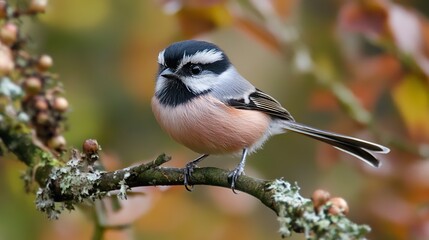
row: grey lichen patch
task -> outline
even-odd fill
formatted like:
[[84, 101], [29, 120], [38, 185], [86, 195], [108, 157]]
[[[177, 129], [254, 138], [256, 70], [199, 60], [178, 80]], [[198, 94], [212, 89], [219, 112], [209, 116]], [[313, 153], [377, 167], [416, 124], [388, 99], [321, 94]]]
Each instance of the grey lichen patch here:
[[45, 188], [39, 188], [39, 189], [36, 194], [36, 207], [39, 211], [44, 212], [45, 212], [50, 220], [54, 220], [59, 218], [60, 213], [64, 210], [65, 206], [64, 205], [59, 203], [57, 204], [52, 197], [52, 195], [50, 191], [49, 192], [50, 186], [50, 184], [47, 184]]
[[[64, 209], [73, 210], [75, 204], [80, 203], [85, 199], [94, 200], [102, 198], [106, 193], [100, 192], [96, 189], [97, 185], [97, 181], [103, 173], [99, 171], [89, 172], [85, 171], [85, 164], [78, 158], [76, 153], [68, 163], [63, 167], [57, 167], [53, 168], [49, 177], [48, 183], [45, 187], [38, 190], [36, 198], [36, 205], [38, 210], [47, 213], [49, 219], [57, 219], [59, 215]], [[52, 196], [55, 194], [51, 191], [53, 183], [61, 189], [61, 195], [68, 196], [68, 201], [56, 203]]]
[[283, 238], [291, 235], [292, 231], [299, 232], [304, 232], [306, 239], [366, 239], [365, 236], [370, 230], [369, 226], [365, 225], [359, 225], [352, 222], [343, 215], [332, 215], [327, 213], [327, 209], [331, 206], [327, 205], [323, 206], [321, 210], [316, 212], [310, 199], [302, 197], [299, 193], [300, 188], [295, 184], [293, 185], [282, 180], [274, 180], [268, 187], [268, 189], [274, 192], [273, 197], [274, 201], [279, 205], [278, 218], [280, 225], [280, 229], [279, 231]]
[[311, 205], [311, 200], [306, 198], [302, 197], [299, 193], [300, 188], [296, 184], [294, 185], [291, 184], [282, 180], [274, 180], [268, 188], [268, 189], [274, 191], [273, 197], [275, 202], [279, 204], [279, 215], [278, 220], [280, 224], [280, 228], [279, 231], [283, 238], [291, 235], [293, 230], [292, 225], [296, 215], [300, 215], [302, 211], [307, 205]]
[[12, 98], [12, 99], [20, 97], [23, 95], [23, 92], [20, 86], [13, 82], [7, 77], [4, 77], [0, 78], [0, 95], [3, 95]]
[[29, 115], [23, 112], [19, 112], [17, 118], [20, 122], [26, 123], [29, 122], [30, 118]]
[[127, 191], [129, 188], [128, 184], [127, 186], [126, 183], [126, 179], [130, 176], [131, 176], [130, 170], [129, 168], [125, 168], [127, 169], [123, 169], [126, 171], [122, 180], [119, 181], [120, 187], [119, 191], [117, 195], [118, 198], [122, 200], [126, 200], [127, 198]]

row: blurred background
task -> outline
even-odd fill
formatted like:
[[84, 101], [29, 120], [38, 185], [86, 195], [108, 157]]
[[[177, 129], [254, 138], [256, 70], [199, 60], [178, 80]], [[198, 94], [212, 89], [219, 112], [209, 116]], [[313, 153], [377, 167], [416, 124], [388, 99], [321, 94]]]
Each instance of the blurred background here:
[[[193, 38], [212, 41], [224, 49], [238, 70], [251, 82], [280, 101], [293, 115], [297, 121], [323, 129], [363, 138], [391, 147], [391, 154], [382, 157], [383, 167], [374, 170], [359, 161], [328, 146], [292, 133], [274, 137], [260, 151], [249, 158], [246, 168], [246, 175], [267, 179], [282, 178], [300, 185], [303, 196], [310, 197], [314, 190], [321, 188], [346, 199], [350, 207], [349, 217], [356, 222], [372, 226], [371, 239], [429, 239], [429, 90], [428, 86], [429, 66], [429, 2], [424, 0], [392, 1], [374, 0], [324, 1], [282, 0], [152, 0], [148, 1], [80, 0], [51, 0], [45, 15], [25, 20], [23, 27], [31, 37], [30, 52], [50, 54], [54, 60], [54, 72], [58, 73], [71, 106], [66, 137], [69, 146], [80, 147], [84, 139], [95, 138], [101, 144], [104, 164], [111, 170], [154, 159], [159, 153], [166, 153], [174, 158], [166, 165], [180, 167], [198, 155], [169, 139], [155, 122], [150, 106], [156, 72], [158, 52], [173, 42]], [[100, 222], [117, 227], [107, 232], [106, 239], [279, 239], [278, 225], [275, 214], [255, 199], [242, 193], [235, 196], [230, 190], [198, 185], [191, 194], [182, 187], [140, 188], [141, 194], [133, 194], [118, 214], [108, 211], [106, 216], [99, 216]], [[17, 160], [0, 161], [0, 239], [91, 239], [94, 230], [93, 217], [80, 210], [62, 214], [59, 221], [50, 221], [34, 207], [34, 195], [25, 194], [20, 176], [26, 167]], [[211, 157], [200, 165], [232, 169], [240, 160], [232, 156]], [[291, 239], [303, 239], [303, 235], [294, 234]]]

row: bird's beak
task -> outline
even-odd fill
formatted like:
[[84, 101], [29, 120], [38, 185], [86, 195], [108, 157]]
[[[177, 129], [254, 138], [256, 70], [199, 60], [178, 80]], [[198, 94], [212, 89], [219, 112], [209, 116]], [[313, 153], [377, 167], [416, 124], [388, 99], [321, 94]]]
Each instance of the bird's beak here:
[[161, 72], [160, 76], [161, 76], [169, 80], [180, 80], [180, 79], [179, 75], [173, 72], [169, 69], [168, 68], [166, 69], [162, 72]]
[[165, 74], [161, 74], [161, 76], [167, 79], [172, 80], [180, 80], [180, 78], [177, 74], [173, 73], [163, 73]]

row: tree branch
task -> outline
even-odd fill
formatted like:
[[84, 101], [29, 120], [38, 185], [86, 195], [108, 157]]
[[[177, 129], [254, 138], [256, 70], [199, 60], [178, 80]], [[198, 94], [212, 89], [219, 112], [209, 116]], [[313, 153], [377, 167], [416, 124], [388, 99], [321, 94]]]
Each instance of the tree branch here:
[[[153, 161], [148, 163], [135, 166], [111, 172], [106, 172], [100, 173], [100, 177], [93, 183], [92, 189], [101, 192], [107, 192], [120, 189], [123, 184], [130, 188], [142, 186], [162, 186], [166, 185], [170, 186], [179, 185], [183, 185], [184, 179], [183, 169], [159, 166], [169, 161], [171, 158], [163, 154]], [[252, 178], [243, 174], [238, 180], [236, 189], [249, 194], [257, 198], [268, 207], [277, 212], [279, 207], [273, 202], [272, 195], [266, 188], [269, 181]], [[211, 167], [205, 167], [203, 168], [195, 168], [190, 180], [193, 185], [206, 185], [230, 188], [230, 184], [227, 179], [229, 171], [222, 169]], [[55, 201], [65, 201], [73, 199], [73, 193], [68, 193], [58, 187], [51, 187]], [[57, 183], [52, 186], [58, 186], [61, 185]]]
[[[73, 209], [73, 205], [81, 202], [85, 199], [98, 199], [106, 196], [108, 192], [119, 189], [118, 197], [123, 199], [127, 197], [126, 192], [131, 188], [140, 186], [183, 185], [184, 177], [182, 168], [160, 167], [171, 158], [163, 154], [153, 161], [147, 163], [110, 172], [85, 172], [83, 155], [74, 151], [72, 158], [65, 167], [53, 169], [46, 186], [38, 191], [36, 203], [39, 210], [46, 212], [50, 218], [57, 218], [63, 209]], [[327, 201], [319, 206], [315, 207], [310, 199], [302, 197], [299, 193], [299, 187], [282, 180], [271, 181], [252, 178], [243, 174], [237, 181], [236, 189], [253, 196], [258, 199], [266, 206], [271, 209], [277, 214], [280, 225], [280, 232], [283, 237], [290, 236], [292, 232], [304, 233], [307, 239], [337, 239], [346, 235], [353, 239], [360, 239], [371, 230], [368, 226], [355, 224], [345, 217], [341, 211], [335, 213], [331, 211], [333, 204]], [[206, 185], [230, 188], [228, 180], [229, 171], [213, 167], [195, 168], [190, 180], [193, 185]], [[61, 202], [60, 206], [54, 202]]]

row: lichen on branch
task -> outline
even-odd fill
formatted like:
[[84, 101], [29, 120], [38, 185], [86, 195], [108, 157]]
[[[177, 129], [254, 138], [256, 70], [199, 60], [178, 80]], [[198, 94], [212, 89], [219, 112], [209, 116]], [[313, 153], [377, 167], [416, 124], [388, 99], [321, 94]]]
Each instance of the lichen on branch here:
[[[38, 190], [36, 203], [39, 210], [46, 212], [49, 218], [57, 219], [63, 209], [73, 210], [75, 205], [87, 199], [92, 201], [102, 198], [111, 191], [117, 190], [117, 196], [122, 199], [126, 199], [126, 191], [134, 187], [143, 186], [174, 185], [183, 185], [183, 169], [178, 168], [160, 167], [171, 158], [163, 154], [151, 162], [110, 172], [103, 172], [99, 171], [89, 172], [85, 171], [83, 156], [75, 150], [72, 159], [63, 167], [53, 169], [46, 186]], [[291, 184], [283, 180], [276, 180], [272, 181], [257, 179], [243, 175], [238, 179], [236, 190], [252, 195], [257, 198], [265, 205], [274, 211], [278, 217], [280, 225], [279, 231], [282, 237], [290, 236], [292, 232], [303, 233], [307, 239], [336, 239], [345, 237], [349, 239], [363, 239], [370, 230], [369, 226], [352, 223], [344, 214], [349, 210], [343, 208], [335, 201], [330, 201], [331, 197], [313, 200], [300, 196], [298, 184]], [[190, 180], [195, 185], [207, 185], [230, 188], [227, 178], [229, 172], [218, 168], [207, 167], [203, 168], [196, 168]]]

